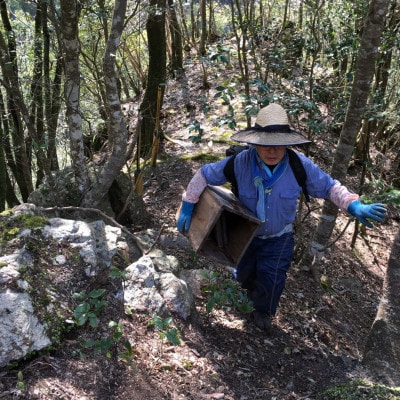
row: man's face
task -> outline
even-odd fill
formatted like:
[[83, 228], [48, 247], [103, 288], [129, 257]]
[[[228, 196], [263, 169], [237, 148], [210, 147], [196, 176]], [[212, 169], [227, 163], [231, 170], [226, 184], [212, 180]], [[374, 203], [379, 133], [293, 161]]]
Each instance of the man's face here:
[[259, 156], [266, 165], [275, 165], [277, 164], [284, 158], [286, 150], [286, 146], [267, 146], [255, 145], [256, 149]]

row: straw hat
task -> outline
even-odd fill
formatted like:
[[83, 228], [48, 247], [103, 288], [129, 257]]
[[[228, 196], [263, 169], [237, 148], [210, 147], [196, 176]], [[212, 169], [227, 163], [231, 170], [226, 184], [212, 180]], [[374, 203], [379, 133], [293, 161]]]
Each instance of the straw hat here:
[[259, 111], [254, 126], [249, 129], [240, 131], [232, 135], [232, 139], [237, 141], [255, 145], [276, 146], [286, 146], [299, 145], [311, 143], [312, 142], [301, 135], [301, 134], [291, 129], [289, 125], [287, 113], [285, 111], [281, 106], [275, 103], [271, 103]]

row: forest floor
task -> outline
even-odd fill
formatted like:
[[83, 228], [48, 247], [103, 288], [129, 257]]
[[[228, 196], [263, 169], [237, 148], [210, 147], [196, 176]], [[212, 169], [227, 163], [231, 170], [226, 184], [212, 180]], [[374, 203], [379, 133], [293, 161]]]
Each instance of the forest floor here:
[[[207, 294], [200, 294], [195, 298], [197, 317], [185, 322], [174, 317], [174, 324], [179, 328], [180, 346], [161, 340], [159, 331], [149, 324], [151, 317], [145, 313], [126, 315], [120, 307], [107, 307], [103, 319], [118, 320], [123, 324], [123, 336], [132, 344], [131, 365], [123, 362], [117, 351], [111, 352], [110, 357], [81, 350], [81, 336], [91, 336], [91, 331], [80, 330], [69, 334], [59, 348], [31, 359], [9, 370], [0, 372], [0, 399], [175, 400], [195, 400], [210, 399], [243, 400], [335, 399], [334, 395], [320, 395], [323, 388], [368, 377], [361, 363], [366, 337], [375, 317], [381, 293], [383, 279], [394, 236], [398, 228], [398, 218], [394, 210], [390, 210], [388, 221], [358, 237], [353, 248], [350, 246], [354, 229], [354, 222], [340, 235], [348, 220], [344, 212], [339, 215], [333, 237], [337, 239], [327, 251], [320, 270], [328, 279], [325, 285], [315, 282], [310, 273], [295, 264], [290, 270], [278, 314], [274, 320], [272, 336], [267, 336], [254, 326], [248, 316], [230, 307], [215, 307], [210, 314], [206, 312]], [[167, 254], [177, 257], [183, 268], [207, 270], [217, 272], [221, 284], [232, 278], [226, 266], [206, 257], [195, 256], [175, 227], [175, 215], [183, 191], [193, 174], [204, 161], [193, 156], [199, 153], [222, 156], [227, 143], [209, 142], [224, 129], [212, 127], [210, 120], [199, 120], [205, 129], [202, 145], [195, 145], [187, 138], [190, 134], [187, 124], [200, 114], [197, 96], [210, 96], [202, 87], [194, 72], [185, 83], [188, 97], [182, 97], [183, 92], [176, 82], [167, 87], [162, 122], [163, 131], [174, 141], [164, 140], [161, 147], [159, 164], [145, 184], [144, 200], [152, 217], [152, 231], [159, 240], [155, 245]], [[317, 225], [321, 202], [312, 201], [312, 211], [304, 220], [296, 236], [298, 248], [306, 248]], [[316, 144], [309, 154], [322, 168], [329, 168], [330, 157], [323, 159], [325, 151]], [[360, 174], [355, 166], [349, 173], [349, 185]]]

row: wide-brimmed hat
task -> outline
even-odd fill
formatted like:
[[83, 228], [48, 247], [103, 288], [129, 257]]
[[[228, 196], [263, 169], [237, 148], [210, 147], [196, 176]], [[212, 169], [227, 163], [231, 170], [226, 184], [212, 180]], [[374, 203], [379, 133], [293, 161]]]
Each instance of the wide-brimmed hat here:
[[275, 103], [271, 103], [259, 111], [254, 126], [249, 129], [240, 131], [234, 134], [231, 138], [236, 141], [255, 145], [276, 146], [291, 146], [308, 144], [312, 142], [304, 137], [304, 136], [290, 128], [287, 114], [283, 108], [283, 107]]

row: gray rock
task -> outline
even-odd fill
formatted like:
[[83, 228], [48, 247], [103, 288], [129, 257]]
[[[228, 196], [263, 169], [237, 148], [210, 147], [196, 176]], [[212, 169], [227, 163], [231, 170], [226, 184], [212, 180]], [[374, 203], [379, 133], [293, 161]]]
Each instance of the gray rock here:
[[107, 225], [102, 221], [87, 222], [63, 219], [59, 218], [51, 218], [49, 221], [50, 224], [45, 226], [44, 231], [45, 236], [51, 237], [56, 240], [69, 242], [73, 248], [79, 248], [79, 252], [81, 256], [88, 265], [85, 271], [88, 276], [96, 276], [98, 272], [110, 266], [112, 259], [118, 250], [117, 245], [118, 239], [121, 235], [121, 229]]
[[[154, 247], [149, 254], [144, 256], [138, 255], [138, 248], [132, 238], [127, 239], [120, 229], [107, 225], [102, 221], [88, 222], [58, 218], [52, 218], [48, 220], [43, 219], [45, 226], [38, 229], [21, 229], [18, 237], [13, 238], [13, 253], [1, 255], [0, 261], [0, 367], [22, 359], [34, 351], [39, 351], [51, 345], [57, 345], [50, 333], [59, 330], [55, 323], [74, 323], [69, 319], [72, 312], [66, 314], [66, 320], [56, 321], [51, 318], [45, 318], [44, 323], [38, 315], [64, 315], [65, 310], [69, 310], [69, 293], [81, 291], [78, 287], [68, 287], [68, 291], [64, 290], [64, 281], [54, 273], [46, 274], [47, 268], [68, 268], [69, 259], [64, 254], [42, 255], [37, 253], [41, 248], [41, 238], [48, 242], [55, 241], [63, 244], [62, 248], [68, 255], [68, 245], [75, 254], [78, 249], [81, 258], [88, 265], [85, 269], [87, 281], [85, 287], [101, 274], [107, 281], [113, 258], [118, 252], [122, 252], [122, 259], [127, 259], [126, 275], [127, 279], [122, 288], [113, 293], [114, 298], [135, 312], [142, 312], [164, 316], [177, 315], [186, 320], [195, 312], [192, 291], [184, 279], [179, 278], [192, 274], [182, 274], [181, 268], [177, 259]], [[50, 280], [45, 288], [39, 280], [28, 279], [30, 270], [40, 271]], [[37, 289], [34, 285], [39, 285], [51, 302], [47, 307], [34, 299]], [[16, 213], [6, 218], [14, 218], [16, 214], [25, 214], [35, 215], [36, 211], [35, 205], [17, 206]], [[138, 235], [137, 243], [146, 243], [149, 239], [148, 234]], [[95, 279], [100, 286], [103, 280]], [[46, 309], [35, 309], [35, 307], [46, 307]], [[34, 244], [33, 249], [27, 244]]]
[[33, 351], [40, 350], [50, 345], [51, 341], [46, 335], [45, 328], [34, 314], [34, 310], [30, 299], [28, 293], [20, 293], [8, 289], [0, 293], [0, 320], [2, 321], [0, 325], [0, 368], [6, 365], [10, 362], [24, 357]]
[[165, 256], [161, 257], [159, 253], [155, 259], [148, 255], [141, 258], [136, 262], [127, 267], [127, 282], [125, 283], [124, 298], [125, 305], [132, 310], [141, 312], [145, 311], [151, 314], [170, 315], [171, 311], [186, 319], [192, 314], [194, 303], [193, 294], [185, 281], [179, 278], [173, 272], [177, 266], [177, 261], [175, 257]]

